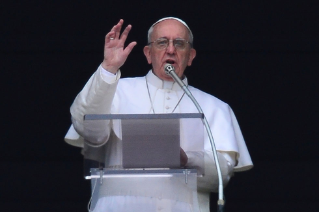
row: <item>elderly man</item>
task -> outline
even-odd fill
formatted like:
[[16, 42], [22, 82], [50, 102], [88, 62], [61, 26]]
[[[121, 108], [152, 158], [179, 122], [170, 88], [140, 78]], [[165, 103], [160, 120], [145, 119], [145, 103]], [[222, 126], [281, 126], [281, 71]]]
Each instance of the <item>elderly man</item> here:
[[[105, 37], [104, 58], [102, 63], [76, 98], [71, 108], [72, 124], [65, 139], [69, 144], [83, 148], [82, 152], [86, 155], [88, 159], [104, 161], [106, 168], [122, 168], [121, 142], [112, 126], [97, 126], [93, 129], [86, 130], [83, 121], [83, 115], [88, 114], [139, 114], [172, 113], [196, 113], [197, 109], [174, 80], [164, 72], [164, 66], [168, 63], [174, 66], [177, 75], [187, 84], [187, 79], [184, 74], [186, 67], [191, 65], [197, 51], [192, 47], [193, 37], [192, 32], [185, 22], [177, 18], [169, 17], [160, 20], [153, 24], [149, 30], [148, 37], [148, 45], [144, 47], [144, 54], [148, 62], [152, 67], [145, 77], [120, 79], [120, 68], [125, 62], [137, 42], [132, 42], [124, 48], [124, 44], [131, 28], [130, 24], [120, 33], [123, 23], [123, 19], [118, 22]], [[223, 178], [223, 185], [227, 184], [234, 171], [241, 171], [248, 170], [253, 166], [241, 132], [233, 111], [227, 104], [212, 96], [188, 85], [189, 89], [200, 104], [209, 123], [212, 132], [214, 136]], [[139, 195], [131, 191], [122, 194], [106, 195], [99, 199], [94, 211], [181, 211], [193, 211], [191, 203], [165, 197], [160, 200], [151, 195]], [[217, 191], [218, 181], [212, 149], [208, 138], [204, 138], [204, 163], [205, 175], [198, 178], [198, 199], [200, 211], [209, 211], [209, 193]], [[184, 166], [197, 165], [196, 156], [191, 154], [192, 150], [187, 144], [182, 147], [181, 161]], [[93, 147], [102, 147], [96, 152]]]

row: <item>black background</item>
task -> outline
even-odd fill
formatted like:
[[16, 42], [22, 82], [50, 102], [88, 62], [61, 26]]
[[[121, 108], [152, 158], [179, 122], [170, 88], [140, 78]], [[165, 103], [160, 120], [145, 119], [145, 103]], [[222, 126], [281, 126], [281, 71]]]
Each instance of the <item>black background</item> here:
[[[121, 17], [125, 20], [125, 25], [132, 24], [133, 28], [127, 42], [137, 41], [137, 45], [121, 69], [123, 77], [144, 75], [150, 67], [147, 63], [142, 51], [146, 41], [148, 28], [158, 19], [168, 16], [174, 16], [184, 19], [194, 33], [194, 46], [197, 51], [197, 56], [192, 65], [186, 71], [190, 84], [215, 96], [230, 104], [236, 115], [239, 122], [255, 166], [251, 171], [236, 174], [225, 189], [226, 201], [226, 211], [315, 211], [319, 205], [317, 176], [318, 164], [318, 149], [317, 108], [318, 96], [317, 73], [319, 65], [319, 17], [317, 4], [306, 1], [282, 1], [278, 2], [262, 1], [121, 1], [96, 1], [26, 1], [3, 3], [0, 10], [1, 22], [0, 43], [1, 61], [2, 133], [0, 159], [0, 207], [6, 211], [85, 211], [90, 195], [90, 184], [82, 176], [82, 157], [79, 149], [66, 144], [63, 139], [71, 122], [69, 108], [74, 98], [103, 59], [104, 36]], [[212, 206], [214, 211], [218, 195], [212, 195]]]

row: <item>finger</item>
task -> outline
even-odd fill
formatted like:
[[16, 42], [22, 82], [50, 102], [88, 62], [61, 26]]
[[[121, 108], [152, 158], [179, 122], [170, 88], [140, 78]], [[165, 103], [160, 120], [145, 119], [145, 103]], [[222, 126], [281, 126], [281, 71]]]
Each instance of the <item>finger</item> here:
[[124, 20], [122, 19], [120, 19], [120, 20], [117, 24], [112, 27], [111, 31], [115, 31], [116, 27], [117, 29], [118, 27], [123, 25]]
[[124, 20], [122, 19], [121, 18], [117, 25], [114, 26], [112, 30], [113, 31], [116, 33], [115, 36], [115, 38], [119, 38], [121, 30]]
[[115, 25], [114, 25], [110, 31], [106, 36], [105, 41], [108, 42], [114, 38], [114, 39], [118, 37], [120, 33], [120, 31], [124, 21], [123, 19], [119, 19], [121, 20]]
[[114, 31], [112, 31], [108, 33], [105, 37], [105, 43], [107, 43], [114, 39], [116, 34]]
[[137, 43], [138, 42], [133, 41], [135, 42], [131, 42], [124, 50], [125, 51], [123, 51], [126, 56], [128, 56], [131, 52]]
[[123, 32], [120, 38], [123, 42], [124, 43], [125, 42], [132, 27], [131, 25], [128, 25]]

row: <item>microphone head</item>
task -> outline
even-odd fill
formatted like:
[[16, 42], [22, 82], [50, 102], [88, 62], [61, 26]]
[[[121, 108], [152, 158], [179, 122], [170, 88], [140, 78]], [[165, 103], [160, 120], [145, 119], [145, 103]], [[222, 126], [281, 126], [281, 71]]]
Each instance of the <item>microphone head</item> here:
[[164, 65], [164, 70], [167, 75], [172, 75], [169, 73], [174, 72], [175, 72], [175, 70], [174, 66], [172, 66], [172, 65], [167, 63], [167, 64]]

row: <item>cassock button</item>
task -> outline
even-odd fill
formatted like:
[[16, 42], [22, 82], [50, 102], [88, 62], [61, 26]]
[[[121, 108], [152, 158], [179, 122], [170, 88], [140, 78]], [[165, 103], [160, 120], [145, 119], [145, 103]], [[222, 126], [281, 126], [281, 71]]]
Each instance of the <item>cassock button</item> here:
[[164, 107], [168, 110], [170, 107], [168, 106]]
[[170, 100], [170, 97], [166, 97], [167, 100]]

